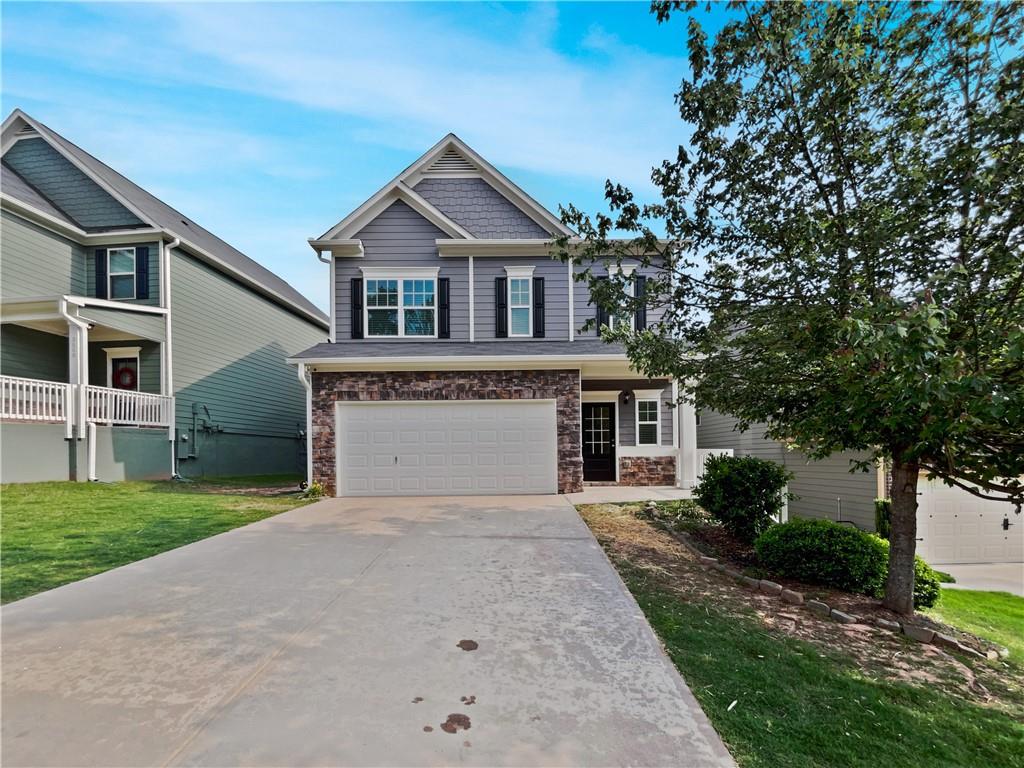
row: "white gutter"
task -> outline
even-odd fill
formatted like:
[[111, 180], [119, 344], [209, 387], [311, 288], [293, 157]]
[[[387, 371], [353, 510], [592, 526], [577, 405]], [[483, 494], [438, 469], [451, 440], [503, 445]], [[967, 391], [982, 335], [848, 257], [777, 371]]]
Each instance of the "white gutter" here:
[[298, 378], [303, 385], [306, 391], [306, 481], [308, 486], [312, 485], [313, 479], [312, 456], [312, 390], [310, 378], [307, 374], [307, 369], [305, 364], [300, 363], [297, 368]]
[[[180, 239], [176, 237], [169, 244], [161, 240], [162, 255], [161, 260], [161, 267], [162, 273], [160, 278], [161, 294], [161, 303], [165, 310], [165, 339], [161, 346], [161, 364], [164, 377], [165, 394], [174, 397], [172, 333], [172, 324], [170, 307], [171, 299], [171, 266], [172, 250], [180, 245]], [[172, 415], [168, 429], [168, 439], [172, 444], [171, 459], [172, 477], [178, 475], [174, 460], [174, 447], [176, 420], [176, 414], [172, 409]]]

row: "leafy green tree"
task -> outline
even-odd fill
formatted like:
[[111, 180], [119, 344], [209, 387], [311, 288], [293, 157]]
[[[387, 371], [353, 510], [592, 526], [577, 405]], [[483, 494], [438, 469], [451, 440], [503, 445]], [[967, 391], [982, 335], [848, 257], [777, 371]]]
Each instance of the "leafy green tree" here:
[[655, 2], [652, 9], [661, 23], [686, 12], [689, 69], [675, 98], [682, 119], [692, 132], [688, 142], [651, 174], [661, 202], [643, 205], [622, 185], [606, 184], [608, 212], [590, 216], [569, 205], [562, 213], [581, 236], [560, 241], [560, 255], [580, 262], [597, 300], [608, 307], [635, 303], [621, 277], [599, 280], [601, 264], [635, 258], [657, 271], [647, 283], [645, 304], [665, 310], [660, 323], [638, 334], [621, 327], [606, 337], [623, 343], [633, 364], [648, 376], [676, 376], [698, 405], [734, 415], [743, 429], [755, 426], [819, 459], [842, 450], [865, 451], [891, 469], [891, 550], [884, 604], [902, 614], [913, 611], [917, 486], [922, 471], [987, 498], [1024, 500], [1024, 149], [1024, 59], [1024, 5], [1008, 3], [889, 4], [873, 3], [732, 3], [729, 20], [710, 40], [694, 3]]

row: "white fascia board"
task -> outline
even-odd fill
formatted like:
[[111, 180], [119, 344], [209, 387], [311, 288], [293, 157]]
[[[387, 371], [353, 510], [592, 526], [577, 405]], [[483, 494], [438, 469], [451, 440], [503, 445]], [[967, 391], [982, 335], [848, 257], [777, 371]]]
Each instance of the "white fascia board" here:
[[69, 303], [80, 307], [87, 306], [146, 314], [163, 315], [168, 314], [168, 309], [164, 307], [157, 307], [145, 305], [131, 304], [124, 302], [72, 295], [66, 295], [62, 297]]
[[424, 370], [439, 369], [459, 370], [459, 366], [470, 364], [475, 368], [500, 365], [511, 369], [527, 364], [534, 366], [545, 364], [558, 368], [592, 362], [629, 363], [624, 354], [592, 355], [488, 355], [389, 356], [328, 358], [317, 358], [291, 357], [286, 361], [291, 364], [301, 363], [320, 368], [329, 366], [337, 370], [361, 368], [371, 364], [386, 367], [398, 364], [403, 365], [414, 365]]
[[162, 229], [149, 227], [145, 228], [118, 230], [96, 233], [91, 233], [55, 217], [5, 193], [0, 193], [0, 204], [18, 215], [31, 221], [54, 233], [84, 245], [98, 245], [120, 243], [128, 241], [141, 242], [149, 239], [158, 240], [163, 233]]
[[469, 255], [485, 257], [499, 256], [510, 257], [541, 257], [548, 256], [554, 258], [552, 253], [553, 241], [549, 239], [475, 239], [471, 240], [457, 239], [435, 239], [440, 257], [465, 257]]
[[451, 237], [472, 239], [473, 235], [453, 221], [399, 179], [379, 191], [320, 238], [317, 240], [339, 240], [351, 238], [394, 202], [401, 201], [406, 203], [414, 210]]
[[310, 238], [308, 241], [310, 245], [318, 254], [328, 250], [334, 258], [361, 258], [365, 257], [365, 252], [363, 246], [362, 241], [358, 239], [324, 239], [318, 240]]

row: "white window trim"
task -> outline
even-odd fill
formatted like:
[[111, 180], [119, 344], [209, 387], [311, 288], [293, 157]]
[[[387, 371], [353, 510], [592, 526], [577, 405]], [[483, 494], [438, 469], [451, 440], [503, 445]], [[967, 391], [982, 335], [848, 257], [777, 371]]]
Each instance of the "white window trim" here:
[[[507, 294], [506, 298], [507, 308], [507, 317], [508, 337], [513, 338], [533, 338], [533, 304], [534, 300], [532, 279], [534, 271], [534, 266], [505, 266], [507, 278]], [[528, 283], [528, 293], [529, 299], [526, 308], [528, 312], [528, 332], [516, 334], [512, 330], [512, 279], [526, 279]], [[519, 305], [514, 308], [523, 309], [523, 305]]]
[[[439, 267], [376, 267], [372, 268], [360, 268], [363, 275], [363, 325], [365, 338], [382, 339], [393, 339], [397, 338], [423, 340], [438, 339], [439, 321], [439, 300], [438, 283]], [[396, 280], [398, 284], [398, 305], [394, 308], [398, 313], [398, 331], [396, 335], [370, 333], [368, 295], [368, 280]], [[434, 312], [433, 335], [405, 334], [404, 312], [405, 314], [403, 280], [432, 280], [434, 284], [434, 307], [410, 307], [410, 309], [430, 309]], [[392, 309], [392, 307], [374, 307], [371, 309]]]
[[[607, 270], [609, 278], [614, 278], [620, 274], [624, 276], [628, 279], [626, 290], [628, 296], [633, 297], [634, 284], [631, 278], [636, 269], [636, 265], [609, 265]], [[617, 316], [614, 312], [609, 312], [608, 317], [608, 326], [609, 330], [614, 330], [615, 323]], [[631, 331], [635, 330], [635, 313], [631, 312], [629, 315], [629, 325]]]
[[[107, 264], [107, 295], [111, 301], [123, 301], [136, 299], [137, 293], [136, 289], [137, 261], [137, 254], [136, 247], [109, 247], [106, 254]], [[133, 268], [131, 272], [123, 272], [113, 273], [111, 269], [111, 255], [113, 251], [131, 251], [133, 263]], [[113, 276], [123, 276], [131, 273], [132, 279], [132, 295], [128, 297], [113, 298], [112, 283]]]
[[141, 346], [133, 346], [129, 347], [104, 347], [103, 350], [107, 356], [106, 373], [106, 387], [113, 388], [112, 378], [113, 370], [113, 361], [116, 359], [135, 359], [137, 372], [136, 387], [134, 391], [139, 392], [141, 383], [141, 368], [140, 359]]
[[[657, 446], [661, 446], [661, 390], [635, 390], [634, 395], [635, 440], [636, 447]], [[653, 401], [656, 403], [656, 416], [654, 422], [656, 429], [656, 439], [654, 443], [640, 443], [640, 429], [641, 423], [639, 415], [639, 405], [642, 400], [646, 402]], [[651, 421], [644, 421], [643, 424], [651, 424]]]

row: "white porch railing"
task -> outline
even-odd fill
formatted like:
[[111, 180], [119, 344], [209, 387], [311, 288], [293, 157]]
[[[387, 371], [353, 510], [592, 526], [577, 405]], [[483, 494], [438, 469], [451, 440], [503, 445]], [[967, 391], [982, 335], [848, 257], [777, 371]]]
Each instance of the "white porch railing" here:
[[90, 385], [85, 387], [85, 403], [86, 421], [116, 425], [167, 427], [171, 426], [174, 413], [174, 397]]
[[6, 376], [0, 376], [0, 417], [11, 420], [49, 422], [68, 422], [71, 405], [71, 385], [66, 383]]

